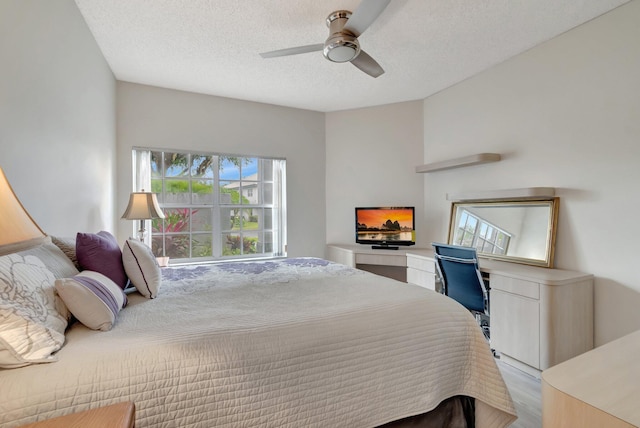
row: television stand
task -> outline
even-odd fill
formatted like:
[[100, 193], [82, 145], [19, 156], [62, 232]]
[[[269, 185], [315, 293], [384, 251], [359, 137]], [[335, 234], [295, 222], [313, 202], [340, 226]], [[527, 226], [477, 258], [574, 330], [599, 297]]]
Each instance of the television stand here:
[[374, 245], [370, 248], [374, 249], [393, 250], [397, 250], [400, 248], [397, 246], [377, 245]]

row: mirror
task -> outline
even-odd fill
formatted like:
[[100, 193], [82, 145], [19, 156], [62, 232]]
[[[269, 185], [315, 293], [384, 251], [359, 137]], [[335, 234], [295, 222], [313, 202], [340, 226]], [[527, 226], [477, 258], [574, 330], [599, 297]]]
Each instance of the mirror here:
[[475, 201], [453, 202], [449, 228], [449, 244], [476, 247], [479, 257], [552, 268], [554, 252], [559, 201], [557, 197], [541, 200]]

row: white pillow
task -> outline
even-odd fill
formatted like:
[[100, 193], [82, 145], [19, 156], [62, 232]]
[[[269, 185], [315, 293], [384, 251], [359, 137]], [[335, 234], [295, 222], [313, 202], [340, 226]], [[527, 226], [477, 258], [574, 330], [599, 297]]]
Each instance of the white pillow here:
[[90, 329], [106, 331], [111, 329], [115, 322], [120, 309], [124, 307], [127, 301], [126, 296], [121, 288], [109, 278], [100, 273], [91, 271], [84, 271], [71, 278], [59, 279], [55, 281], [55, 288], [69, 310], [79, 321]]
[[31, 255], [9, 254], [0, 258], [0, 368], [14, 368], [36, 363], [57, 361], [57, 357], [50, 355], [61, 348], [64, 342], [64, 332], [68, 322], [56, 309], [56, 302], [54, 286], [55, 278], [38, 257]]
[[161, 271], [156, 259], [151, 250], [146, 244], [134, 239], [128, 239], [123, 246], [122, 255], [125, 272], [138, 291], [145, 297], [151, 299], [156, 298], [161, 284]]

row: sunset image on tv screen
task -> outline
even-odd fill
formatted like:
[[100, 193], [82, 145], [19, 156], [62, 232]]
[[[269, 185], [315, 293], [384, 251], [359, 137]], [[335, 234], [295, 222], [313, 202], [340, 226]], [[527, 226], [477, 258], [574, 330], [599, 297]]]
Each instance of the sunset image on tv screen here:
[[381, 229], [389, 221], [393, 223], [397, 222], [400, 226], [401, 230], [411, 230], [413, 227], [413, 211], [410, 209], [373, 209], [369, 210], [359, 210], [357, 216], [357, 220], [359, 228], [370, 229]]

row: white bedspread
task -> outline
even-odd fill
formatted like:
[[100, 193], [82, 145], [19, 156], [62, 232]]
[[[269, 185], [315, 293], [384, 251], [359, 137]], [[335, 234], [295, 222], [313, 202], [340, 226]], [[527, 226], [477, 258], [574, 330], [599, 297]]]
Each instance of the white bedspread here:
[[476, 427], [503, 427], [516, 418], [512, 401], [486, 342], [472, 315], [451, 299], [422, 288], [317, 259], [303, 258], [278, 261], [233, 263], [163, 269], [163, 284], [157, 299], [148, 300], [135, 293], [129, 295], [129, 305], [123, 309], [112, 331], [94, 332], [78, 324], [68, 331], [58, 362], [0, 371], [0, 427], [9, 427], [126, 400], [136, 402], [136, 427], [370, 427], [434, 409], [441, 400], [458, 394], [476, 398]]

